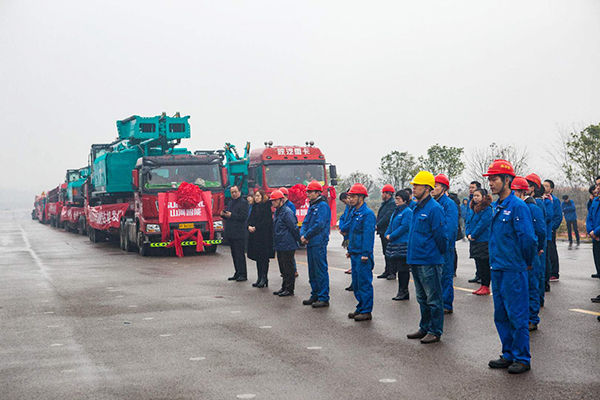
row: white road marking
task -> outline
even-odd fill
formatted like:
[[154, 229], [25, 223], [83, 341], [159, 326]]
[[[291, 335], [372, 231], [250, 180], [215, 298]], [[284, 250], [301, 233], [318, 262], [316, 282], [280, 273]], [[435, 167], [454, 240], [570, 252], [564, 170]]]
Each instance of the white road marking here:
[[160, 337], [168, 337], [173, 336], [173, 334], [161, 334]]
[[238, 314], [242, 312], [240, 311], [232, 311], [229, 313], [234, 314]]
[[258, 328], [263, 329], [270, 329], [273, 327], [271, 326], [261, 326]]
[[44, 312], [44, 314], [54, 314], [54, 312], [50, 311], [46, 311], [48, 312]]
[[147, 318], [143, 318], [143, 320], [152, 320], [155, 318], [153, 317], [145, 317]]
[[57, 328], [61, 326], [59, 325], [51, 325], [47, 326], [47, 328]]
[[569, 309], [569, 311], [572, 311], [587, 314], [591, 315], [600, 316], [600, 313], [598, 312], [591, 311], [587, 310], [579, 309]]
[[382, 383], [393, 383], [398, 381], [396, 379], [388, 378], [383, 378], [385, 379], [380, 379], [379, 382]]
[[62, 370], [59, 372], [64, 373], [72, 373], [76, 371], [73, 369], [69, 369], [67, 370]]
[[53, 343], [55, 344], [51, 344], [50, 347], [60, 347], [64, 345], [65, 344], [57, 343]]
[[256, 397], [256, 395], [254, 394], [240, 394], [236, 396], [236, 397], [240, 399], [251, 399]]
[[128, 308], [136, 308], [139, 306], [135, 305], [129, 305]]
[[311, 346], [306, 348], [309, 350], [319, 350], [323, 348], [319, 346], [318, 346]]
[[204, 360], [207, 358], [203, 357], [192, 357], [191, 356], [190, 361], [197, 361]]

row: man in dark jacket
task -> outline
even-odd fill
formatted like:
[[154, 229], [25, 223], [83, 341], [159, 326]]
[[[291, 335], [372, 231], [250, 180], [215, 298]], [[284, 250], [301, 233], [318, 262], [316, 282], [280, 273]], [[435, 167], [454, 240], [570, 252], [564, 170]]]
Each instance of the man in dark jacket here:
[[390, 219], [396, 208], [393, 197], [395, 192], [394, 186], [387, 184], [382, 188], [382, 192], [381, 196], [382, 202], [377, 214], [376, 223], [376, 232], [380, 237], [382, 245], [385, 262], [385, 268], [383, 273], [376, 278], [392, 280], [396, 278], [396, 271], [391, 271], [390, 266], [391, 264], [386, 256], [385, 257], [388, 241], [385, 237], [385, 233], [389, 224]]
[[578, 248], [580, 244], [580, 238], [577, 223], [577, 214], [575, 205], [573, 200], [569, 199], [568, 195], [563, 196], [562, 208], [567, 227], [568, 232], [569, 244], [569, 249], [572, 249], [573, 241], [573, 230], [576, 240], [576, 244]]
[[277, 258], [279, 265], [281, 274], [283, 278], [282, 288], [278, 291], [272, 293], [281, 297], [285, 297], [293, 295], [295, 286], [294, 256], [300, 240], [296, 218], [290, 208], [285, 205], [285, 198], [283, 193], [276, 189], [270, 196], [272, 204], [276, 209], [275, 213], [273, 235], [274, 233], [274, 249], [277, 253]]
[[246, 201], [241, 198], [240, 189], [236, 186], [230, 187], [231, 199], [225, 210], [221, 212], [221, 216], [224, 222], [224, 237], [228, 240], [234, 265], [235, 271], [234, 275], [227, 280], [241, 282], [247, 280], [247, 273], [245, 251], [245, 245], [247, 234], [246, 221], [248, 217], [248, 211], [249, 207]]
[[547, 250], [551, 266], [549, 281], [559, 281], [559, 258], [556, 245], [556, 234], [557, 230], [562, 223], [563, 215], [560, 201], [553, 193], [555, 185], [553, 181], [546, 179], [543, 184], [545, 188], [545, 193], [547, 193], [552, 200], [553, 211], [552, 226], [552, 235], [550, 240], [548, 249]]

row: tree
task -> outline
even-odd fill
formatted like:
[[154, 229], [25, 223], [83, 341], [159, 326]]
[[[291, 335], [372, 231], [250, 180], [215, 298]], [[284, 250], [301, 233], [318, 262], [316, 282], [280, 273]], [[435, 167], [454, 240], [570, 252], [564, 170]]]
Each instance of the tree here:
[[361, 171], [355, 171], [346, 176], [340, 176], [340, 181], [337, 189], [340, 193], [348, 190], [352, 185], [356, 183], [360, 183], [364, 185], [369, 193], [373, 193], [372, 192], [375, 186], [375, 182], [373, 178], [370, 174], [359, 172]]
[[578, 133], [574, 132], [569, 133], [562, 136], [562, 158], [562, 163], [561, 167], [567, 178], [572, 185], [583, 184], [590, 184], [594, 183], [596, 177], [600, 175], [600, 124], [596, 125], [591, 125], [582, 130]]
[[406, 186], [418, 171], [415, 158], [414, 156], [407, 152], [393, 151], [381, 158], [379, 170], [381, 175], [380, 180], [382, 184], [392, 184], [398, 191]]
[[500, 144], [492, 143], [488, 147], [476, 149], [466, 156], [468, 168], [467, 169], [470, 181], [474, 180], [482, 182], [483, 178], [482, 175], [487, 172], [489, 166], [495, 159], [504, 159], [510, 162], [515, 169], [517, 175], [527, 175], [529, 154], [526, 147], [519, 147], [513, 144]]
[[442, 173], [446, 175], [451, 180], [455, 179], [461, 175], [465, 169], [465, 165], [461, 158], [465, 148], [461, 148], [442, 146], [436, 143], [427, 150], [427, 157], [419, 156], [418, 160], [420, 169], [428, 170], [435, 175]]

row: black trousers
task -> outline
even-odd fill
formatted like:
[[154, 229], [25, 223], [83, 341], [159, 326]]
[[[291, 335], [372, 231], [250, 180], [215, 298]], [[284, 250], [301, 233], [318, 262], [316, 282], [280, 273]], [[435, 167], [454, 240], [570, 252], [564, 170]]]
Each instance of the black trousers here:
[[284, 291], [288, 291], [293, 293], [295, 288], [295, 250], [288, 251], [277, 251], [277, 259], [279, 266], [280, 272], [283, 277], [282, 288]]
[[234, 276], [246, 278], [247, 276], [247, 269], [245, 252], [246, 240], [244, 239], [229, 239], [230, 248], [235, 270]]
[[575, 221], [566, 221], [567, 226], [569, 243], [571, 244], [573, 243], [572, 236], [572, 230], [574, 230], [576, 241], [576, 242], [579, 246], [580, 242], [580, 238], [577, 223], [576, 219]]
[[489, 287], [490, 283], [491, 276], [489, 258], [475, 258], [475, 262], [477, 271], [477, 275], [481, 280], [481, 285]]
[[384, 234], [383, 233], [380, 237], [382, 245], [384, 258], [385, 260], [385, 267], [384, 274], [387, 275], [391, 275], [396, 274], [390, 270], [390, 262], [389, 258], [385, 256], [387, 248], [389, 241], [386, 239]]
[[[551, 275], [552, 276], [559, 277], [559, 259], [557, 251], [556, 242], [556, 231], [552, 231], [552, 240], [548, 241], [548, 248], [547, 248], [549, 264], [550, 268], [550, 275], [546, 279], [547, 283]], [[548, 267], [546, 270], [548, 271]]]
[[399, 294], [408, 292], [408, 286], [410, 278], [410, 265], [406, 264], [406, 257], [401, 257], [399, 258], [389, 258], [390, 272], [392, 274], [398, 274], [398, 292]]
[[267, 257], [268, 258], [257, 260], [256, 259], [257, 269], [257, 274], [258, 280], [263, 280], [268, 281], [268, 275], [269, 263], [270, 259]]
[[600, 275], [600, 241], [596, 240], [593, 240], [592, 244], [593, 248], [593, 256], [596, 270], [598, 275]]

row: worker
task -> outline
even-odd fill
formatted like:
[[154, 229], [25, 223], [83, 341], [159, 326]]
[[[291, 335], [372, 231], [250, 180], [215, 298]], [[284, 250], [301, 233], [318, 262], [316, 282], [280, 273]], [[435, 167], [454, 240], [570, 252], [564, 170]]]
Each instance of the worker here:
[[409, 193], [410, 197], [409, 203], [408, 204], [410, 209], [413, 210], [417, 206], [417, 202], [414, 197], [413, 194], [412, 188], [408, 187], [407, 187], [402, 190], [406, 190]]
[[466, 232], [469, 243], [469, 256], [475, 260], [476, 268], [476, 274], [481, 284], [480, 288], [474, 291], [473, 294], [478, 295], [487, 295], [491, 294], [490, 287], [489, 239], [491, 230], [492, 213], [492, 209], [491, 205], [493, 201], [492, 197], [488, 193], [486, 189], [478, 188], [473, 191], [473, 196], [470, 202], [471, 211], [467, 213], [468, 217], [466, 225]]
[[[338, 222], [339, 231], [343, 238], [342, 247], [347, 250], [348, 246], [348, 229], [352, 211], [353, 208], [349, 205], [349, 202], [347, 192], [342, 192], [339, 196], [340, 201], [345, 204], [345, 209], [343, 213]], [[344, 289], [347, 291], [353, 291], [352, 281], [349, 286]], [[352, 272], [351, 268], [345, 271], [346, 274], [351, 274]]]
[[359, 183], [355, 183], [347, 193], [348, 195], [349, 204], [352, 208], [352, 213], [348, 228], [348, 237], [349, 241], [346, 257], [351, 259], [353, 292], [358, 303], [354, 312], [349, 313], [348, 317], [358, 322], [372, 319], [373, 299], [373, 287], [372, 285], [374, 261], [373, 251], [376, 228], [376, 217], [372, 210], [366, 205], [365, 198], [369, 196], [366, 187]]
[[[296, 225], [298, 225], [296, 208], [292, 201], [289, 200], [289, 191], [286, 187], [282, 187], [277, 190], [281, 191], [284, 196], [284, 205], [286, 205], [291, 210], [296, 221]], [[298, 277], [297, 266], [295, 259], [293, 259], [294, 273], [295, 277]]]
[[448, 243], [446, 252], [443, 254], [444, 258], [444, 262], [442, 272], [442, 286], [444, 305], [444, 313], [447, 314], [453, 313], [453, 302], [454, 296], [453, 279], [455, 271], [454, 265], [455, 261], [455, 243], [457, 234], [459, 213], [457, 204], [447, 195], [450, 185], [449, 179], [443, 174], [438, 174], [435, 178], [435, 187], [431, 194], [436, 201], [441, 205], [444, 211], [445, 227], [445, 231]]
[[432, 173], [427, 171], [420, 171], [411, 182], [413, 186], [413, 193], [418, 203], [413, 212], [407, 245], [407, 263], [411, 268], [413, 275], [417, 300], [420, 306], [421, 317], [418, 331], [407, 335], [408, 339], [421, 339], [421, 343], [428, 344], [440, 341], [443, 330], [443, 322], [444, 318], [441, 279], [444, 260], [443, 254], [447, 251], [448, 242], [445, 229], [445, 220], [443, 208], [430, 195], [435, 186], [435, 179]]
[[511, 188], [517, 197], [524, 201], [530, 211], [537, 242], [537, 253], [535, 256], [533, 264], [528, 270], [529, 302], [529, 323], [528, 328], [530, 332], [538, 329], [538, 325], [540, 321], [539, 315], [540, 307], [539, 283], [541, 266], [540, 259], [544, 252], [546, 228], [544, 219], [544, 215], [536, 203], [535, 199], [528, 194], [530, 191], [529, 184], [525, 178], [516, 176], [511, 185]]
[[383, 273], [377, 276], [377, 278], [391, 280], [396, 279], [396, 272], [391, 271], [389, 259], [385, 255], [389, 241], [385, 238], [385, 233], [390, 222], [391, 215], [394, 213], [395, 207], [394, 196], [395, 190], [393, 186], [389, 184], [383, 186], [381, 193], [381, 198], [382, 202], [378, 211], [376, 223], [376, 231], [380, 238], [382, 245], [385, 263], [385, 268]]
[[327, 246], [329, 239], [331, 216], [331, 211], [326, 198], [322, 195], [323, 187], [319, 182], [313, 180], [307, 186], [306, 192], [310, 205], [301, 228], [301, 244], [307, 245], [307, 253], [309, 276], [309, 282], [311, 286], [311, 295], [309, 299], [303, 301], [303, 305], [310, 305], [315, 308], [329, 307], [329, 282], [327, 258]]
[[515, 174], [512, 164], [506, 160], [498, 159], [493, 162], [483, 176], [488, 177], [488, 182], [492, 193], [498, 196], [498, 200], [492, 204], [493, 214], [489, 248], [494, 306], [494, 320], [502, 345], [502, 354], [500, 358], [489, 362], [489, 368], [507, 368], [510, 374], [519, 374], [530, 370], [531, 361], [528, 324], [529, 320], [529, 301], [527, 268], [532, 266], [537, 248], [531, 215], [526, 204], [512, 193], [510, 186]]
[[[474, 193], [477, 189], [481, 189], [481, 183], [477, 181], [472, 181], [469, 185], [469, 197], [468, 202], [467, 213], [464, 217], [466, 222], [470, 216], [474, 209], [471, 205]], [[476, 270], [475, 276], [467, 281], [470, 283], [480, 283], [481, 285], [481, 279], [478, 275]]]
[[549, 246], [547, 250], [551, 268], [549, 281], [553, 282], [559, 280], [559, 258], [556, 245], [556, 233], [562, 222], [563, 218], [563, 214], [560, 199], [553, 194], [555, 186], [554, 182], [550, 179], [546, 179], [543, 184], [545, 188], [546, 196], [551, 197], [553, 207], [552, 230], [552, 237], [547, 238]]
[[406, 263], [408, 235], [413, 212], [409, 207], [410, 195], [406, 190], [399, 190], [395, 195], [396, 210], [395, 210], [385, 234], [389, 243], [386, 251], [386, 255], [390, 261], [392, 271], [396, 271], [398, 275], [399, 286], [397, 295], [391, 299], [397, 301], [410, 300], [408, 287], [410, 275], [410, 266]]
[[546, 185], [541, 185], [544, 187], [543, 198], [545, 210], [546, 234], [546, 255], [544, 277], [545, 278], [544, 289], [545, 293], [550, 291], [549, 279], [552, 271], [551, 262], [549, 258], [549, 250], [552, 245], [551, 243], [552, 233], [552, 226], [554, 218], [554, 207], [552, 197], [545, 192]]
[[291, 209], [285, 206], [286, 199], [283, 193], [278, 190], [274, 190], [270, 197], [271, 203], [276, 210], [274, 215], [273, 232], [274, 249], [277, 253], [277, 259], [283, 280], [281, 289], [272, 293], [281, 297], [285, 297], [294, 295], [295, 284], [294, 265], [295, 252], [298, 248], [298, 243], [300, 240], [296, 218]]
[[[594, 193], [595, 197], [590, 206], [586, 220], [586, 231], [592, 240], [593, 259], [595, 264], [596, 273], [591, 276], [598, 278], [600, 275], [600, 196], [597, 195], [600, 188], [600, 175], [595, 178], [596, 189]], [[596, 297], [590, 300], [595, 303], [600, 303], [600, 294]]]
[[544, 238], [545, 238], [543, 249], [538, 259], [540, 267], [539, 272], [539, 279], [538, 290], [540, 307], [544, 307], [545, 303], [546, 281], [546, 265], [547, 235], [548, 231], [547, 220], [548, 222], [545, 202], [543, 197], [545, 190], [540, 177], [534, 173], [530, 173], [525, 178], [529, 185], [528, 195], [534, 198], [538, 207], [542, 213], [545, 230]]

